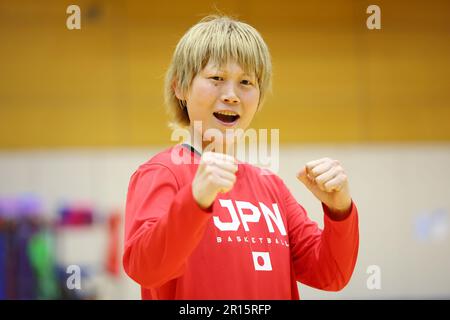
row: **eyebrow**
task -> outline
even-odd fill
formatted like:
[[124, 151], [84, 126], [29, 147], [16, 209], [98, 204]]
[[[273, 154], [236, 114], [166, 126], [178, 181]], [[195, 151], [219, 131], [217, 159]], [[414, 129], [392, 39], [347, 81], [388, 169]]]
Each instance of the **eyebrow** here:
[[[227, 74], [227, 71], [223, 70], [225, 69], [221, 69], [217, 68], [219, 69], [212, 68], [212, 69], [206, 71], [209, 72], [217, 72]], [[256, 74], [252, 74], [254, 75], [244, 72], [240, 73], [241, 76], [256, 77]]]

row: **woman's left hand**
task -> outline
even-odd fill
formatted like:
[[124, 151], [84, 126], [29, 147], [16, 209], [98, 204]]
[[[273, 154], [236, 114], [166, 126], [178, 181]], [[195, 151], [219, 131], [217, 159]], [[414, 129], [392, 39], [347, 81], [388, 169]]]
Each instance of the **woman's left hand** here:
[[348, 213], [351, 208], [352, 200], [349, 189], [347, 176], [339, 161], [328, 158], [323, 158], [321, 159], [308, 162], [302, 170], [297, 174], [297, 178], [314, 194], [317, 199], [325, 204], [336, 215]]

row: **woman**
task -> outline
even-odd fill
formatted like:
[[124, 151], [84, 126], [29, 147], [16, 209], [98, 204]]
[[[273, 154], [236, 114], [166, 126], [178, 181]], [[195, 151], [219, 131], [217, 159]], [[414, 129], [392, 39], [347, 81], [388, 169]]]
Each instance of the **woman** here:
[[[139, 167], [131, 178], [127, 196], [124, 265], [126, 273], [141, 286], [143, 299], [299, 299], [297, 281], [319, 289], [334, 291], [342, 289], [349, 281], [356, 262], [359, 242], [357, 210], [350, 195], [347, 178], [341, 165], [335, 160], [324, 158], [307, 163], [298, 173], [298, 178], [322, 203], [324, 214], [324, 230], [308, 218], [306, 211], [296, 201], [281, 179], [274, 174], [264, 174], [258, 167], [236, 160], [232, 152], [223, 151], [236, 142], [236, 138], [230, 142], [230, 132], [247, 129], [263, 100], [271, 82], [271, 64], [269, 51], [259, 33], [250, 25], [225, 17], [209, 16], [190, 29], [178, 43], [166, 79], [166, 99], [173, 127], [186, 128], [192, 136], [201, 136], [163, 151]], [[223, 138], [212, 142], [205, 137], [209, 129], [223, 134]], [[180, 156], [187, 161], [174, 161], [174, 154]]]

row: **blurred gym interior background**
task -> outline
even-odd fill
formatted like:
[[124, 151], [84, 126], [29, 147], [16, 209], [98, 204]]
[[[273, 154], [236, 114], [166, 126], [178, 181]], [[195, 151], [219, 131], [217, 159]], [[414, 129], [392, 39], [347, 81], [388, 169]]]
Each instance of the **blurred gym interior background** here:
[[[308, 161], [326, 156], [339, 159], [348, 173], [353, 197], [359, 208], [361, 241], [359, 258], [352, 280], [342, 292], [334, 293], [324, 292], [299, 284], [301, 298], [306, 299], [343, 299], [450, 298], [450, 142], [450, 1], [259, 1], [124, 1], [88, 0], [66, 1], [0, 0], [0, 299], [140, 299], [139, 286], [126, 276], [121, 264], [125, 199], [130, 176], [139, 165], [172, 144], [163, 103], [163, 78], [175, 45], [186, 30], [204, 16], [219, 10], [249, 23], [258, 29], [268, 44], [273, 58], [273, 91], [254, 121], [254, 128], [280, 128], [280, 175], [314, 220], [323, 225], [320, 203], [294, 178], [297, 170]], [[81, 10], [81, 30], [69, 30], [66, 26], [67, 6], [77, 4]], [[371, 30], [366, 27], [367, 6], [377, 4], [381, 10], [381, 30]], [[75, 288], [67, 285], [77, 266], [81, 272], [81, 280]], [[377, 286], [373, 287], [373, 276], [379, 277]]]

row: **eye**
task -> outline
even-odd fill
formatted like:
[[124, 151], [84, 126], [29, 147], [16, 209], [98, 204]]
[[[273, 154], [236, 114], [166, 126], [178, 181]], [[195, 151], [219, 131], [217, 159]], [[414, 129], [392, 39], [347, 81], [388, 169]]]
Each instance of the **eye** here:
[[218, 76], [213, 76], [209, 78], [216, 81], [221, 81], [224, 79], [222, 77]]
[[242, 80], [241, 83], [245, 85], [252, 85], [252, 82], [249, 80]]

